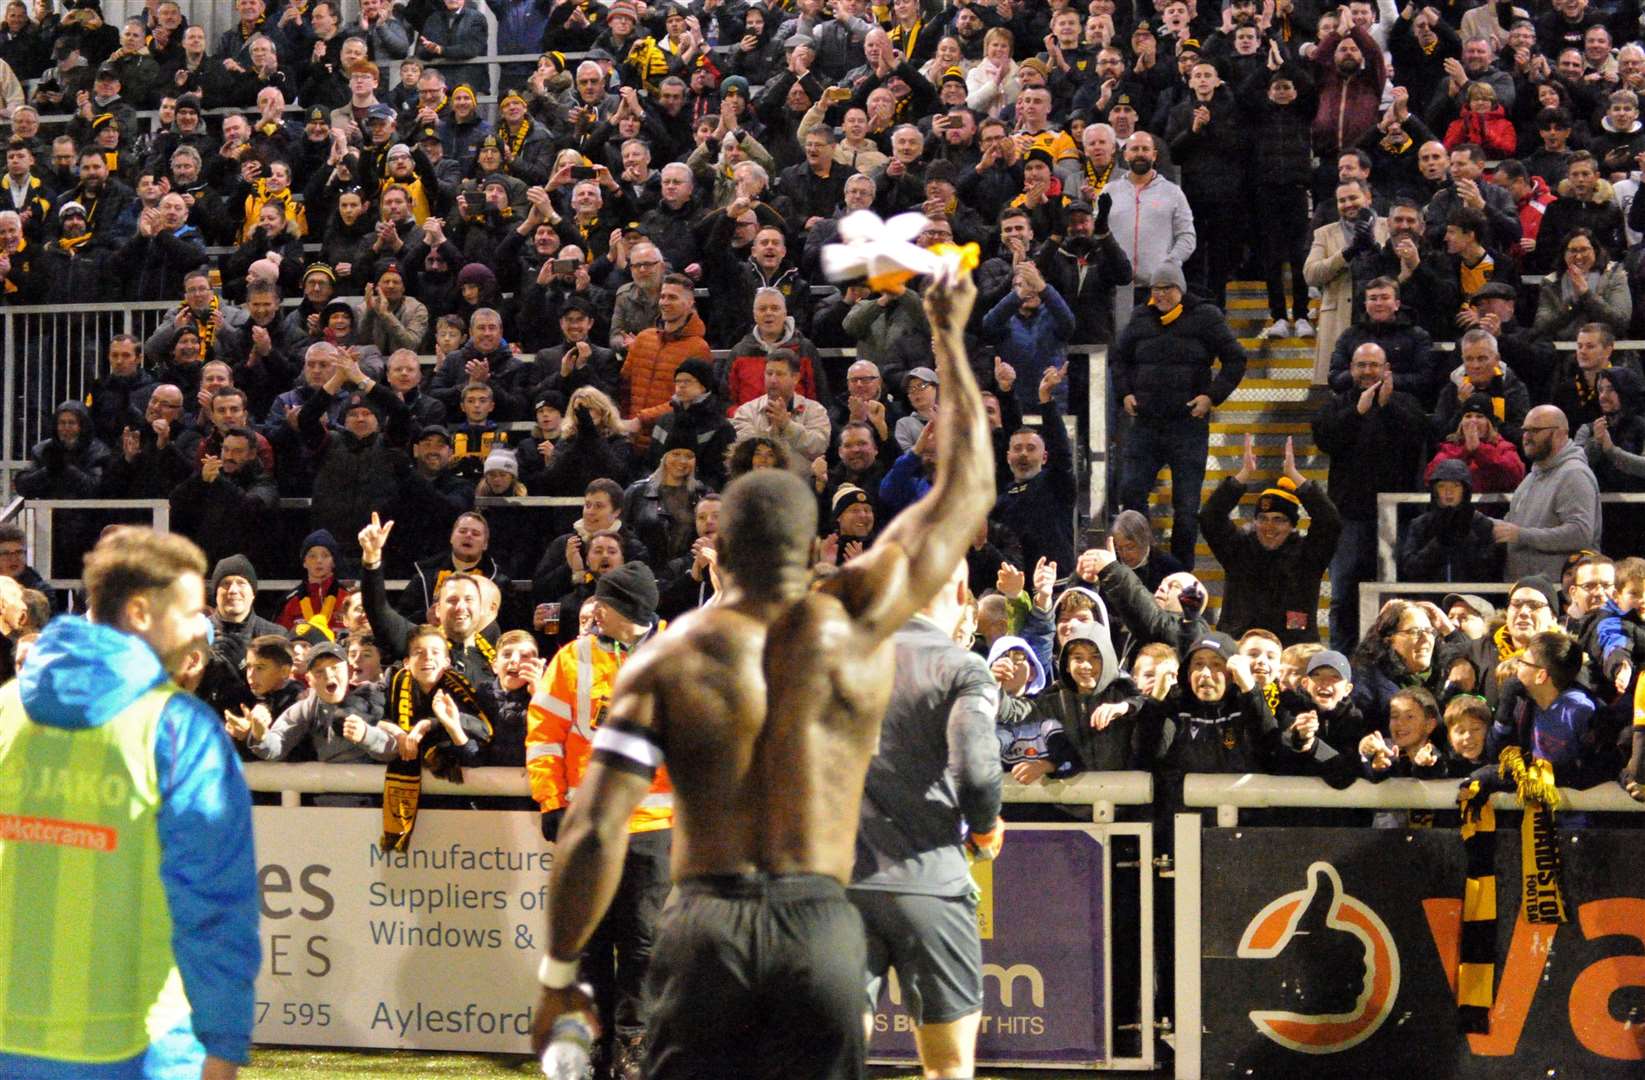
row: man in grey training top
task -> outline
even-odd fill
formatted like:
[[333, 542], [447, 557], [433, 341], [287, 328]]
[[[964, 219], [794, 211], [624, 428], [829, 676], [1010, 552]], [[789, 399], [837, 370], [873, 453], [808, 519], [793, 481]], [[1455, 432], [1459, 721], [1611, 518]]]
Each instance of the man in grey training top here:
[[952, 640], [966, 602], [966, 564], [962, 561], [934, 599], [893, 637], [896, 674], [876, 756], [869, 765], [861, 811], [854, 879], [848, 895], [862, 915], [868, 948], [867, 1008], [870, 1022], [887, 969], [894, 967], [915, 1029], [916, 1043], [926, 1078], [971, 1078], [982, 1003], [981, 946], [977, 923], [977, 898], [964, 850], [991, 860], [1000, 848], [1001, 756], [994, 728], [999, 690], [982, 659]]

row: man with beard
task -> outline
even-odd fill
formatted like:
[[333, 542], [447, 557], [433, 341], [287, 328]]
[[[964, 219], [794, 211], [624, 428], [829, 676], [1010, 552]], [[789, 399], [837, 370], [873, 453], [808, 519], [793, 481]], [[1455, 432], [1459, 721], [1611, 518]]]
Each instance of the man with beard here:
[[[588, 339], [595, 323], [596, 312], [592, 303], [585, 297], [572, 295], [561, 306], [559, 321], [562, 344], [541, 350], [536, 356], [534, 367], [539, 376], [531, 392], [537, 398], [545, 391], [556, 391], [568, 400], [572, 393], [586, 385], [599, 389], [614, 401], [619, 399], [621, 383], [621, 360], [612, 350], [594, 344]], [[645, 245], [637, 249], [634, 257], [645, 263], [657, 256], [653, 247]], [[618, 295], [641, 282], [651, 270], [650, 265], [638, 268], [636, 280], [625, 285]]]
[[374, 639], [386, 661], [408, 657], [420, 623], [425, 622], [435, 626], [450, 648], [450, 665], [483, 692], [496, 684], [491, 667], [495, 649], [482, 633], [482, 592], [474, 575], [463, 573], [448, 574], [436, 589], [434, 603], [414, 622], [392, 608], [386, 596], [382, 562], [383, 550], [395, 522], [382, 522], [376, 514], [358, 536], [362, 558], [361, 593]]
[[1304, 268], [1305, 279], [1310, 286], [1321, 290], [1313, 380], [1316, 385], [1328, 383], [1331, 359], [1337, 340], [1350, 325], [1355, 297], [1352, 265], [1360, 256], [1371, 254], [1388, 236], [1388, 225], [1372, 210], [1369, 189], [1364, 181], [1356, 180], [1339, 185], [1336, 190], [1338, 221], [1317, 228]]
[[[610, 349], [625, 353], [635, 336], [641, 331], [656, 324], [658, 313], [658, 300], [663, 276], [668, 270], [660, 250], [649, 241], [633, 245], [628, 257], [630, 280], [616, 290], [610, 324]], [[575, 387], [559, 386], [567, 395]], [[602, 385], [601, 389], [614, 396], [612, 389]]]
[[[56, 1077], [152, 1072], [231, 1079], [248, 1056], [259, 957], [257, 883], [248, 792], [218, 715], [171, 681], [206, 634], [203, 555], [183, 537], [124, 526], [103, 539], [85, 560], [89, 616], [53, 619], [34, 646], [34, 659], [0, 702], [0, 765], [8, 778], [61, 773], [62, 784], [8, 784], [0, 794], [0, 817], [26, 831], [6, 837], [0, 865], [0, 895], [5, 896], [7, 973], [0, 1023], [8, 1033], [0, 1074]], [[100, 923], [99, 933], [59, 940], [51, 928], [88, 914]], [[61, 1022], [97, 1017], [65, 1045], [41, 1016]], [[67, 834], [102, 836], [101, 847], [89, 850], [62, 842]], [[97, 978], [98, 971], [157, 972], [149, 979]]]
[[95, 243], [105, 246], [116, 246], [123, 238], [113, 232], [113, 226], [134, 196], [130, 188], [120, 180], [111, 177], [103, 152], [93, 147], [88, 147], [78, 155], [78, 184], [58, 196], [54, 204], [55, 213], [49, 227], [53, 239], [59, 234], [61, 207], [73, 201], [85, 208], [87, 232]]
[[[18, 287], [12, 296], [22, 296], [34, 292], [40, 293], [31, 301], [55, 304], [81, 303], [88, 297], [100, 297], [111, 291], [110, 265], [120, 253], [112, 252], [106, 247], [93, 244], [87, 230], [85, 208], [75, 201], [62, 203], [57, 216], [57, 237], [40, 248], [33, 264], [33, 288], [26, 288], [20, 275], [14, 275], [11, 282]], [[176, 295], [175, 290], [146, 298], [160, 299]], [[205, 258], [201, 247], [199, 260], [191, 265], [199, 265]]]
[[[1251, 528], [1239, 528], [1229, 518], [1258, 472], [1253, 439], [1248, 435], [1241, 469], [1218, 486], [1200, 512], [1200, 524], [1212, 553], [1225, 571], [1225, 589], [1218, 629], [1237, 635], [1256, 627], [1274, 632], [1286, 644], [1318, 640], [1317, 615], [1321, 579], [1335, 551], [1342, 524], [1335, 506], [1320, 485], [1303, 477], [1296, 465], [1292, 440], [1287, 438], [1282, 479], [1259, 494]], [[1296, 530], [1302, 509], [1311, 517], [1307, 533]]]
[[1532, 467], [1510, 497], [1508, 515], [1494, 526], [1494, 540], [1506, 546], [1506, 573], [1513, 578], [1538, 573], [1556, 579], [1562, 572], [1566, 557], [1577, 551], [1598, 548], [1602, 522], [1597, 480], [1587, 462], [1585, 450], [1571, 441], [1566, 414], [1552, 405], [1538, 405], [1527, 414], [1522, 430], [1523, 454]]
[[359, 334], [362, 339], [373, 345], [385, 355], [404, 349], [415, 350], [426, 337], [429, 325], [429, 311], [421, 300], [407, 295], [404, 278], [397, 264], [389, 261], [378, 268], [376, 284], [365, 284], [364, 302]]
[[1117, 288], [1114, 328], [1116, 335], [1125, 328], [1136, 305], [1147, 302], [1146, 288], [1162, 265], [1181, 266], [1194, 252], [1197, 241], [1192, 211], [1182, 189], [1157, 171], [1158, 150], [1154, 135], [1139, 130], [1127, 143], [1122, 154], [1127, 171], [1125, 184], [1112, 183], [1103, 190], [1114, 196], [1109, 222], [1110, 229], [1132, 269], [1135, 291]]
[[[1467, 325], [1457, 318], [1457, 285], [1446, 273], [1448, 268], [1442, 254], [1429, 247], [1423, 223], [1420, 203], [1401, 196], [1390, 203], [1386, 241], [1369, 253], [1361, 252], [1352, 262], [1351, 269], [1356, 296], [1363, 291], [1373, 279], [1390, 277], [1398, 286], [1400, 308], [1413, 323], [1437, 338], [1449, 338], [1457, 325]], [[1508, 322], [1512, 323], [1512, 305], [1508, 309]]]
[[1343, 149], [1354, 145], [1377, 122], [1387, 72], [1384, 54], [1369, 32], [1356, 24], [1345, 30], [1340, 28], [1320, 41], [1313, 56], [1318, 71], [1315, 79], [1318, 103], [1312, 130], [1314, 148], [1321, 158], [1332, 160]]
[[172, 529], [195, 540], [211, 559], [218, 560], [249, 548], [255, 553], [262, 538], [270, 533], [279, 490], [257, 459], [256, 434], [244, 426], [232, 428], [222, 438], [218, 453], [204, 456], [198, 475], [180, 484], [170, 495]]

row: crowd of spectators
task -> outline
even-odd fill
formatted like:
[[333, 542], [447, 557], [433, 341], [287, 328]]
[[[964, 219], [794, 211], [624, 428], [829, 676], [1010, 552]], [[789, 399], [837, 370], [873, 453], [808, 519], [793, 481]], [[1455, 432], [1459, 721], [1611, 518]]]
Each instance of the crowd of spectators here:
[[[0, 112], [9, 126], [0, 230], [4, 304], [149, 301], [172, 305], [151, 334], [109, 339], [81, 396], [54, 403], [14, 487], [28, 498], [159, 498], [211, 559], [218, 638], [201, 683], [250, 755], [384, 761], [407, 748], [368, 723], [317, 724], [311, 695], [357, 719], [384, 715], [384, 674], [400, 662], [454, 670], [480, 690], [486, 720], [436, 710], [462, 760], [521, 764], [524, 707], [548, 657], [577, 636], [601, 576], [643, 564], [657, 593], [647, 613], [667, 620], [713, 599], [717, 491], [751, 468], [790, 468], [811, 479], [820, 505], [819, 573], [853, 556], [929, 485], [940, 386], [916, 289], [824, 280], [820, 253], [853, 210], [925, 215], [918, 242], [980, 246], [968, 353], [985, 391], [998, 459], [998, 505], [969, 556], [981, 649], [1007, 691], [1001, 743], [1020, 780], [1105, 768], [1310, 771], [1331, 777], [1469, 771], [1505, 740], [1537, 746], [1573, 781], [1615, 776], [1624, 763], [1644, 634], [1632, 529], [1603, 529], [1600, 493], [1645, 490], [1645, 379], [1623, 340], [1645, 328], [1638, 177], [1645, 162], [1645, 35], [1634, 5], [1567, 0], [1533, 13], [1508, 3], [1318, 7], [1312, 0], [892, 4], [488, 0], [501, 52], [542, 53], [491, 78], [481, 0], [235, 0], [233, 22], [214, 42], [167, 0], [111, 27], [94, 0], [10, 2], [0, 20]], [[1304, 478], [1288, 445], [1281, 478], [1262, 481], [1255, 452], [1201, 504], [1214, 415], [1240, 386], [1253, 353], [1300, 337], [1316, 349], [1313, 440], [1330, 462], [1325, 483]], [[1090, 400], [1072, 345], [1108, 345], [1116, 516], [1105, 538], [1077, 531], [1075, 460], [1065, 424]], [[1432, 504], [1402, 531], [1396, 561], [1405, 581], [1514, 581], [1504, 619], [1474, 595], [1386, 605], [1372, 627], [1358, 627], [1357, 585], [1376, 576], [1378, 495], [1427, 490]], [[582, 498], [582, 515], [545, 545], [548, 516], [486, 515], [475, 499], [530, 494]], [[1243, 345], [1225, 315], [1230, 280], [1266, 282], [1269, 324]], [[272, 526], [280, 497], [308, 497], [311, 534], [293, 552]], [[1147, 504], [1163, 467], [1172, 470], [1170, 554], [1157, 550]], [[1226, 574], [1219, 614], [1193, 572], [1200, 537]], [[258, 573], [301, 576], [291, 595], [256, 615]], [[1321, 650], [1318, 604], [1330, 570], [1330, 650]], [[1473, 507], [1484, 492], [1512, 495], [1500, 519]], [[343, 677], [304, 674], [316, 659], [347, 666]], [[1256, 493], [1251, 523], [1230, 516]]]

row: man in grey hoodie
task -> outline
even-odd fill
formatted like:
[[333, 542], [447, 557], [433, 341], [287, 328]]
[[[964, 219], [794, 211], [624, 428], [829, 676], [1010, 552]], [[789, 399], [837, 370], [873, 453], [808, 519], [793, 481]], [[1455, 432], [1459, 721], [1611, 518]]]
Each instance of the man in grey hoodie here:
[[1598, 484], [1582, 448], [1571, 442], [1567, 418], [1557, 406], [1541, 405], [1528, 412], [1522, 429], [1524, 455], [1532, 466], [1510, 497], [1510, 508], [1504, 520], [1493, 526], [1494, 540], [1506, 547], [1505, 578], [1515, 580], [1538, 573], [1558, 581], [1568, 555], [1583, 549], [1598, 549], [1602, 520]]

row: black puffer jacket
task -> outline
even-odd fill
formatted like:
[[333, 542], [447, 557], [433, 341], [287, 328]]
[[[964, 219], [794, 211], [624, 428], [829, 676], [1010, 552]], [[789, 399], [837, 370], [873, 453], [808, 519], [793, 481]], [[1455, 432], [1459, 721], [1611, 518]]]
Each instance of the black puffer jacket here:
[[[1115, 393], [1122, 399], [1131, 394], [1137, 397], [1137, 416], [1142, 419], [1173, 420], [1189, 417], [1189, 400], [1202, 393], [1210, 396], [1214, 405], [1220, 405], [1237, 388], [1246, 370], [1247, 356], [1232, 332], [1221, 310], [1209, 302], [1185, 293], [1179, 314], [1167, 324], [1153, 305], [1139, 306], [1117, 341], [1111, 357]], [[1213, 375], [1213, 361], [1220, 365]]]
[[1198, 131], [1193, 130], [1194, 113], [1202, 104], [1192, 96], [1171, 109], [1167, 130], [1171, 158], [1181, 168], [1181, 186], [1192, 203], [1239, 204], [1242, 200], [1246, 143], [1250, 133], [1241, 123], [1241, 115], [1227, 86], [1219, 86], [1208, 103], [1211, 121]]

